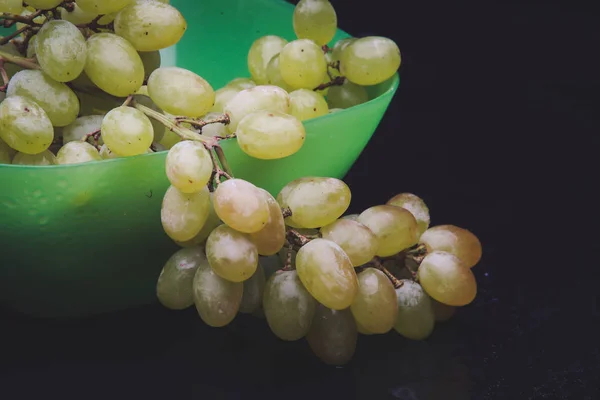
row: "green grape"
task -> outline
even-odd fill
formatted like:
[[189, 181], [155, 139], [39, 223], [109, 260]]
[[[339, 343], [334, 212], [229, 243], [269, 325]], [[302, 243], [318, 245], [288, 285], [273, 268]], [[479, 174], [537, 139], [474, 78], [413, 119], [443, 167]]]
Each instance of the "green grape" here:
[[311, 90], [305, 89], [298, 89], [289, 94], [291, 102], [290, 114], [303, 121], [328, 114], [329, 111], [327, 103], [323, 96]]
[[263, 296], [266, 280], [264, 269], [259, 261], [257, 268], [253, 275], [248, 279], [243, 282], [243, 287], [244, 285], [242, 300], [238, 312], [250, 314], [255, 312], [262, 307], [263, 300]]
[[239, 232], [224, 224], [214, 229], [209, 236], [206, 242], [206, 252], [209, 263], [216, 274], [223, 278], [233, 282], [241, 282], [247, 280], [255, 273], [258, 263], [258, 254], [256, 246], [252, 242], [247, 234]]
[[333, 7], [329, 1], [325, 0], [300, 0], [294, 9], [293, 20], [293, 28], [297, 37], [301, 39], [309, 39], [321, 46], [325, 45], [332, 40], [337, 30], [337, 16]]
[[222, 278], [214, 273], [213, 269], [206, 265], [200, 265], [194, 277], [193, 284], [194, 303], [200, 318], [208, 325], [214, 327], [222, 327], [230, 323], [238, 313], [242, 298], [244, 287], [242, 282], [232, 282]]
[[33, 155], [20, 152], [16, 153], [12, 161], [12, 164], [19, 165], [37, 165], [41, 166], [48, 165], [56, 165], [57, 161], [56, 157], [53, 153], [48, 150], [44, 150], [43, 152]]
[[334, 108], [346, 109], [367, 102], [369, 99], [368, 94], [365, 88], [346, 80], [343, 85], [339, 85], [330, 87], [327, 99], [329, 107]]
[[178, 115], [182, 115], [195, 118], [206, 114], [213, 106], [215, 99], [215, 94], [213, 89], [209, 83], [198, 75], [188, 70], [177, 67], [161, 67], [153, 72], [148, 80], [148, 92], [150, 97], [155, 103], [160, 108], [171, 114]]
[[299, 249], [296, 258], [296, 268], [301, 281], [314, 298], [322, 304], [332, 309], [339, 310], [349, 307], [355, 298], [358, 291], [358, 282], [356, 274], [349, 258], [340, 246], [331, 241], [324, 239], [314, 239]]
[[323, 305], [319, 304], [316, 308], [314, 318], [307, 336], [307, 341], [314, 354], [325, 363], [331, 365], [343, 365], [349, 362], [352, 358], [354, 354], [358, 337], [357, 327], [352, 314], [349, 309], [339, 310], [330, 309]]
[[97, 13], [85, 11], [78, 6], [78, 4], [72, 4], [73, 7], [71, 11], [69, 11], [65, 8], [60, 8], [60, 13], [61, 19], [68, 21], [75, 25], [88, 24], [98, 17]]
[[[167, 129], [161, 122], [153, 118], [149, 118], [153, 128], [153, 142], [159, 142], [163, 138]], [[164, 112], [146, 95], [134, 95], [133, 98], [136, 103], [141, 104], [157, 112], [162, 113]]]
[[133, 107], [121, 106], [110, 111], [105, 115], [101, 125], [102, 137], [104, 141], [112, 152], [122, 156], [133, 156], [145, 153], [152, 143], [154, 137], [152, 124], [146, 115]]
[[180, 136], [173, 132], [168, 129], [165, 129], [163, 134], [163, 138], [158, 143], [162, 145], [168, 150], [181, 141], [183, 140]]
[[55, 7], [62, 3], [63, 0], [27, 0], [27, 5], [36, 9], [47, 10]]
[[356, 38], [345, 38], [337, 41], [333, 47], [331, 54], [331, 60], [332, 62], [336, 62], [340, 60], [341, 58], [342, 53], [345, 48], [356, 40]]
[[394, 75], [399, 68], [401, 63], [400, 51], [395, 42], [388, 38], [373, 36], [360, 38], [354, 41], [342, 51], [340, 61], [340, 73], [350, 81], [356, 84], [366, 86], [375, 85], [385, 81]]
[[259, 231], [250, 234], [250, 238], [256, 246], [259, 254], [265, 256], [277, 254], [285, 244], [286, 234], [285, 225], [280, 206], [274, 197], [268, 192], [263, 189], [258, 188], [265, 198], [269, 208], [269, 218], [267, 224]]
[[436, 250], [426, 255], [419, 267], [418, 272], [418, 277], [419, 281], [426, 293], [434, 299], [441, 303], [452, 306], [463, 306], [472, 302], [476, 296], [477, 290], [477, 286], [475, 278], [470, 268], [454, 255], [446, 252]]
[[[214, 136], [222, 137], [226, 137], [229, 133], [225, 124], [221, 123], [212, 123], [202, 127], [201, 131], [202, 135], [210, 137], [216, 137]], [[222, 117], [223, 115], [222, 113], [210, 112], [200, 119], [203, 121], [207, 121], [218, 118]]]
[[118, 13], [119, 12], [116, 12], [112, 13], [105, 14], [98, 20], [98, 24], [103, 25], [107, 25], [113, 22], [114, 22], [115, 19]]
[[251, 88], [256, 86], [256, 84], [252, 79], [248, 78], [236, 78], [227, 83], [225, 87], [230, 87], [228, 88], [236, 89], [239, 91]]
[[122, 9], [129, 4], [133, 2], [133, 0], [77, 0], [77, 3], [81, 9], [87, 12], [99, 14], [105, 14], [114, 13]]
[[403, 285], [395, 290], [398, 307], [398, 314], [394, 324], [394, 330], [406, 338], [414, 340], [422, 340], [428, 338], [433, 331], [435, 323], [434, 314], [430, 298], [419, 284], [410, 280], [402, 280]]
[[187, 28], [187, 24], [185, 19], [181, 13], [174, 7], [168, 4], [157, 2], [148, 2], [138, 3], [134, 2], [126, 7], [118, 13], [114, 21], [114, 29], [116, 34], [125, 38], [139, 51], [152, 51], [164, 49], [176, 44], [181, 39]]
[[84, 37], [78, 28], [73, 24], [64, 20], [52, 20], [45, 23], [39, 31], [37, 35], [36, 46], [36, 56], [39, 64], [43, 71], [53, 79], [59, 82], [66, 82], [71, 81], [78, 77], [82, 72], [86, 63], [86, 42]]
[[293, 88], [284, 81], [280, 71], [279, 62], [279, 54], [277, 54], [271, 58], [267, 65], [266, 71], [267, 83], [270, 85], [274, 85], [279, 87], [289, 92], [293, 91]]
[[120, 99], [102, 92], [102, 96], [96, 93], [90, 95], [90, 93], [75, 91], [80, 103], [80, 116], [97, 115], [104, 115], [109, 111], [119, 106], [123, 103]]
[[216, 213], [223, 222], [238, 231], [245, 233], [252, 233], [257, 232], [267, 225], [270, 215], [268, 202], [256, 186], [249, 182], [239, 179], [230, 179], [220, 183], [214, 193], [214, 205]]
[[[278, 202], [282, 208], [287, 208], [287, 199], [289, 195], [299, 184], [311, 181], [312, 177], [301, 177], [303, 178], [298, 178], [290, 182], [284, 186], [278, 194], [276, 198]], [[303, 227], [296, 223], [291, 217], [287, 217], [285, 220], [286, 225], [299, 229]]]
[[119, 97], [125, 97], [137, 91], [142, 86], [144, 79], [144, 67], [141, 59], [138, 53], [132, 45], [126, 40], [121, 37], [111, 33], [98, 33], [89, 38], [87, 42], [87, 58], [85, 66], [85, 72], [92, 82], [101, 89], [107, 93]]
[[267, 66], [272, 57], [280, 53], [283, 48], [288, 42], [287, 40], [281, 37], [273, 35], [269, 35], [256, 39], [250, 47], [247, 59], [249, 71], [254, 82], [259, 85], [267, 84]]
[[186, 140], [178, 143], [170, 149], [166, 158], [166, 173], [170, 183], [183, 193], [193, 193], [201, 191], [208, 183], [211, 177], [213, 170], [213, 163], [209, 152], [202, 143], [193, 141]]
[[75, 121], [80, 110], [79, 100], [75, 94], [66, 84], [57, 82], [43, 72], [38, 70], [24, 70], [15, 74], [10, 81], [10, 84], [7, 91], [7, 96], [19, 95], [34, 101], [45, 111], [51, 122], [54, 126], [63, 127], [68, 125]]
[[467, 267], [471, 268], [479, 262], [482, 256], [482, 246], [480, 241], [474, 234], [467, 230], [453, 225], [440, 225], [428, 229], [420, 238], [419, 242], [425, 245], [428, 252], [439, 250], [453, 254], [461, 260]]
[[22, 12], [23, 8], [23, 1], [21, 0], [0, 0], [0, 13], [4, 13], [19, 14]]
[[422, 199], [415, 195], [410, 193], [401, 193], [391, 198], [386, 204], [401, 207], [411, 212], [417, 221], [418, 227], [418, 238], [428, 229], [430, 222], [430, 218], [429, 209]]
[[94, 161], [101, 161], [102, 159], [99, 153], [94, 146], [86, 142], [75, 141], [64, 144], [57, 153], [56, 160], [57, 164], [63, 165], [66, 164], [73, 164], [84, 163]]
[[368, 268], [358, 274], [359, 289], [355, 298], [350, 308], [355, 320], [367, 331], [373, 334], [384, 334], [391, 330], [398, 314], [398, 307], [396, 295], [393, 285], [383, 272], [373, 268]]
[[103, 146], [102, 144], [99, 151], [98, 151], [101, 158], [104, 159], [110, 159], [121, 158], [121, 156], [114, 154], [116, 153], [111, 152], [107, 145], [103, 143]]
[[174, 253], [166, 262], [161, 271], [157, 282], [156, 289], [157, 297], [160, 303], [167, 308], [174, 310], [180, 310], [188, 308], [194, 304], [193, 287], [193, 281], [198, 268], [207, 264], [207, 260], [202, 247], [197, 246], [188, 248], [181, 249]]
[[[73, 90], [77, 91], [81, 91], [85, 92], [90, 95], [98, 93], [103, 93], [91, 80], [84, 71], [75, 79], [68, 84]], [[111, 95], [105, 94], [107, 97]], [[113, 97], [115, 96], [110, 96]]]
[[285, 45], [280, 54], [279, 60], [281, 76], [287, 84], [296, 89], [302, 88], [313, 89], [320, 85], [327, 75], [327, 63], [325, 57], [321, 48], [314, 42], [308, 39], [298, 39]]
[[48, 148], [54, 139], [54, 131], [50, 120], [44, 110], [36, 103], [32, 100], [18, 95], [14, 95], [6, 98], [0, 104], [0, 137], [12, 148], [23, 153], [30, 154], [37, 154], [42, 152]]
[[190, 247], [200, 245], [204, 243], [212, 231], [217, 227], [222, 224], [222, 222], [217, 215], [214, 209], [213, 200], [214, 194], [210, 192], [210, 206], [208, 216], [202, 228], [198, 234], [191, 239], [187, 241], [176, 241], [177, 244], [182, 247]]
[[225, 106], [235, 95], [241, 91], [235, 88], [225, 86], [225, 87], [219, 89], [215, 91], [215, 99], [213, 107], [211, 108], [211, 112], [222, 113]]
[[435, 321], [440, 322], [446, 322], [454, 315], [456, 311], [456, 307], [447, 305], [430, 298], [433, 310]]
[[138, 52], [143, 64], [144, 68], [144, 76], [147, 80], [151, 74], [157, 69], [161, 67], [161, 58], [160, 51], [156, 51], [142, 52]]
[[304, 126], [298, 118], [288, 114], [276, 111], [264, 110], [260, 110], [247, 115], [239, 122], [236, 132], [237, 134], [237, 141], [242, 151], [254, 158], [267, 160], [285, 158], [297, 152], [302, 146], [304, 142], [306, 134]]
[[30, 40], [26, 50], [26, 57], [32, 59], [36, 56], [36, 49], [37, 35], [34, 35]]
[[391, 256], [412, 246], [417, 243], [417, 223], [414, 217], [409, 211], [402, 208], [388, 205], [378, 205], [367, 209], [360, 214], [358, 221], [369, 228], [378, 237], [379, 245], [376, 255], [383, 257]]
[[291, 341], [299, 340], [307, 334], [309, 330], [313, 320], [317, 303], [311, 295], [305, 288], [300, 280], [297, 271], [277, 271], [268, 280], [265, 287], [263, 299], [263, 308], [267, 322], [272, 332], [282, 340]]
[[161, 209], [161, 220], [163, 228], [169, 237], [176, 241], [186, 241], [195, 237], [200, 231], [204, 225], [208, 217], [210, 206], [209, 192], [207, 186], [200, 192], [189, 194], [182, 193], [173, 186], [169, 186], [164, 196]]
[[231, 99], [227, 103], [222, 111], [229, 116], [230, 122], [227, 127], [230, 132], [236, 132], [238, 124], [246, 115], [260, 110], [277, 111], [284, 113], [289, 113], [290, 105], [290, 101], [288, 93], [284, 90], [276, 86], [270, 85], [260, 85], [253, 88], [242, 90]]
[[378, 249], [378, 239], [372, 231], [364, 225], [354, 220], [343, 218], [321, 228], [320, 232], [323, 238], [337, 243], [346, 253], [355, 267], [362, 265], [370, 261], [375, 255]]
[[359, 214], [347, 214], [347, 215], [340, 217], [343, 219], [347, 219], [355, 221], [358, 221]]
[[317, 177], [307, 177], [288, 183], [286, 186], [292, 187], [292, 190], [284, 192], [285, 186], [280, 193], [281, 199], [278, 195], [278, 200], [282, 208], [289, 207], [292, 212], [292, 216], [286, 219], [286, 223], [290, 225], [305, 228], [318, 228], [332, 223], [338, 219], [348, 208], [351, 200], [351, 193], [349, 187], [341, 180], [335, 178]]
[[11, 148], [1, 139], [0, 140], [0, 164], [10, 164], [12, 163], [12, 159], [15, 154], [15, 150]]

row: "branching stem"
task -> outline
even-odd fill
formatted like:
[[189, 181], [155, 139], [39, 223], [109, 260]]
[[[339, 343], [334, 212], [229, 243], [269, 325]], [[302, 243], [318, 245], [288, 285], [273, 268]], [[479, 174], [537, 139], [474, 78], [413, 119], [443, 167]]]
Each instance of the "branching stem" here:
[[41, 69], [41, 67], [31, 59], [11, 54], [0, 50], [0, 60], [20, 66], [26, 69]]
[[322, 84], [313, 89], [314, 91], [318, 91], [323, 90], [332, 86], [339, 86], [343, 85], [345, 81], [345, 77], [341, 76], [337, 76], [328, 82]]
[[402, 286], [403, 282], [397, 278], [388, 270], [384, 267], [379, 257], [374, 257], [369, 264], [375, 268], [378, 269], [384, 273], [392, 283], [396, 289]]

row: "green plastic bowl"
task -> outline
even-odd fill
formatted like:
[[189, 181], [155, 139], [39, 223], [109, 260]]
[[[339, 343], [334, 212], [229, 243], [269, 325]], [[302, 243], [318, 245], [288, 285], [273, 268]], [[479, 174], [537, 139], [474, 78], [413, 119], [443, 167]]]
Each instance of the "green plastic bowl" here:
[[[77, 165], [43, 167], [0, 165], [0, 303], [6, 307], [37, 317], [74, 317], [113, 311], [156, 302], [155, 285], [162, 266], [177, 248], [163, 232], [160, 221], [161, 200], [169, 184], [164, 171], [166, 152], [158, 153]], [[192, 70], [207, 79], [216, 90], [233, 78], [249, 76], [246, 60], [248, 50], [255, 39], [268, 34], [279, 35], [289, 40], [295, 39], [292, 24], [293, 5], [279, 0], [171, 0], [172, 4], [185, 15], [189, 27], [180, 43], [162, 52], [163, 66], [175, 65]], [[372, 100], [363, 105], [305, 122], [307, 136], [304, 146], [298, 153], [285, 159], [266, 161], [250, 158], [241, 151], [233, 139], [222, 143], [235, 176], [248, 180], [276, 195], [287, 182], [303, 176], [328, 176], [342, 178], [353, 164], [375, 131], [399, 84], [398, 74], [388, 81], [369, 89]], [[349, 35], [339, 30], [332, 43]]]

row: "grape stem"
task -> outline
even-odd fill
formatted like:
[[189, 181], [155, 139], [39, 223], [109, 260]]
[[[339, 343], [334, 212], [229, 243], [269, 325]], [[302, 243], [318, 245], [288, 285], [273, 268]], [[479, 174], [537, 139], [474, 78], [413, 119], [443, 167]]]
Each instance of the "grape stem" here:
[[18, 36], [24, 32], [35, 29], [28, 25], [26, 25], [12, 33], [0, 39], [0, 46], [3, 45], [7, 44], [10, 40]]
[[289, 241], [287, 244], [287, 248], [286, 259], [284, 265], [285, 266], [281, 269], [284, 271], [290, 271], [294, 269], [292, 265], [293, 246]]
[[282, 208], [282, 212], [283, 218], [286, 218], [292, 216], [292, 210], [288, 207], [284, 208]]
[[0, 15], [0, 20], [2, 20], [2, 25], [7, 28], [12, 26], [17, 22], [25, 24], [31, 26], [39, 26], [43, 25], [34, 21], [34, 19], [41, 15], [43, 12], [43, 10], [37, 10], [35, 13], [25, 16], [14, 14], [5, 13]]
[[286, 233], [287, 238], [289, 243], [294, 244], [299, 247], [304, 246], [312, 240], [320, 237], [320, 234], [314, 235], [304, 235], [300, 233], [294, 229], [289, 228]]
[[0, 60], [20, 66], [27, 69], [34, 69], [38, 70], [42, 68], [31, 59], [11, 54], [0, 50]]
[[374, 257], [368, 264], [374, 268], [378, 269], [384, 273], [392, 283], [395, 289], [400, 288], [403, 284], [403, 282], [397, 278], [388, 270], [384, 267], [382, 263], [381, 258], [377, 257]]
[[338, 70], [339, 72], [340, 66], [340, 62], [338, 59], [337, 61], [333, 61], [327, 64], [328, 67], [334, 69]]
[[129, 95], [123, 103], [122, 106], [127, 106], [131, 103], [133, 99], [133, 95]]
[[230, 179], [234, 176], [231, 169], [229, 165], [223, 150], [219, 144], [217, 141], [217, 143], [213, 145], [214, 152], [215, 152], [217, 156], [225, 175]]
[[98, 141], [101, 134], [101, 130], [99, 129], [97, 130], [92, 132], [85, 135], [81, 140], [83, 142], [87, 142], [89, 138], [93, 138], [94, 142], [94, 148], [95, 146], [97, 150], [101, 150], [99, 148]]
[[130, 105], [142, 112], [147, 116], [160, 122], [171, 131], [173, 132], [185, 140], [190, 140], [202, 142], [204, 144], [208, 147], [212, 147], [215, 141], [211, 138], [204, 137], [196, 132], [181, 126], [174, 120], [161, 113], [151, 109], [143, 105], [132, 100]]
[[186, 117], [175, 117], [176, 123], [187, 123], [197, 128], [201, 131], [203, 127], [210, 124], [219, 123], [226, 125], [230, 123], [230, 119], [227, 114], [223, 114], [223, 115], [216, 118], [206, 120], [190, 119]]
[[331, 51], [331, 48], [326, 44], [322, 46], [322, 49], [325, 54]]
[[232, 179], [231, 175], [222, 169], [216, 155], [216, 148], [208, 148], [209, 153], [211, 157], [213, 164], [213, 177], [212, 175], [213, 188], [216, 188], [221, 183], [221, 179], [224, 175], [227, 179]]
[[78, 28], [83, 29], [88, 29], [92, 31], [98, 33], [101, 29], [105, 29], [114, 30], [114, 21], [107, 24], [99, 24], [98, 21], [105, 16], [102, 14], [96, 17], [90, 22], [86, 24], [83, 24], [77, 25]]
[[427, 249], [425, 245], [426, 244], [420, 243], [405, 251], [406, 255], [417, 256], [423, 256], [427, 254]]
[[315, 91], [319, 91], [323, 90], [332, 86], [340, 86], [344, 84], [346, 78], [342, 76], [338, 76], [327, 82], [322, 84], [313, 89]]
[[5, 93], [9, 82], [9, 78], [7, 73], [4, 67], [4, 61], [0, 59], [0, 74], [2, 78], [3, 82], [3, 86], [0, 87], [0, 91]]

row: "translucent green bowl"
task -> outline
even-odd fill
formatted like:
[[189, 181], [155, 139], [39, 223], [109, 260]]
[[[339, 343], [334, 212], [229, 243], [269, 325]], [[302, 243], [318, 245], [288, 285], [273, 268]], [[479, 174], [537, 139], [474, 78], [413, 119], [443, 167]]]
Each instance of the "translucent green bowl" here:
[[[43, 167], [0, 165], [0, 303], [4, 306], [38, 317], [73, 317], [112, 311], [156, 302], [155, 283], [163, 264], [177, 248], [163, 232], [160, 221], [161, 200], [169, 184], [164, 171], [165, 152], [78, 165]], [[172, 4], [182, 11], [188, 22], [188, 29], [178, 46], [162, 51], [163, 66], [175, 65], [192, 70], [207, 79], [217, 89], [235, 77], [248, 76], [246, 55], [253, 40], [267, 34], [279, 35], [289, 40], [295, 39], [292, 24], [293, 5], [279, 0], [171, 0]], [[222, 145], [236, 177], [246, 179], [275, 194], [289, 181], [306, 175], [343, 177], [369, 141], [398, 87], [400, 77], [396, 75], [388, 81], [370, 89], [371, 101], [353, 108], [306, 122], [307, 137], [304, 146], [297, 154], [281, 160], [265, 161], [253, 159], [241, 152], [234, 140]], [[349, 35], [339, 30], [333, 42]]]

